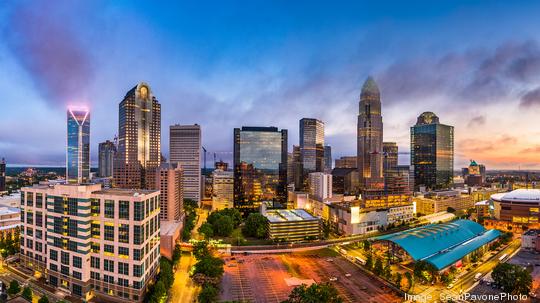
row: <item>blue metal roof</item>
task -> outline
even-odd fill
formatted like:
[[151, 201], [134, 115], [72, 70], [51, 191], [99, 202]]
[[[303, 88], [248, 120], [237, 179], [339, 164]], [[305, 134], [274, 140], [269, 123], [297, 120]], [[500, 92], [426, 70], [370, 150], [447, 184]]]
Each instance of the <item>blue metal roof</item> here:
[[440, 224], [432, 224], [392, 234], [375, 237], [374, 240], [384, 240], [394, 242], [403, 248], [415, 261], [424, 260], [430, 262], [439, 270], [446, 268], [461, 259], [468, 254], [473, 251], [497, 238], [501, 233], [497, 230], [491, 230], [487, 231], [484, 227], [477, 223], [469, 220], [457, 220], [452, 222]]

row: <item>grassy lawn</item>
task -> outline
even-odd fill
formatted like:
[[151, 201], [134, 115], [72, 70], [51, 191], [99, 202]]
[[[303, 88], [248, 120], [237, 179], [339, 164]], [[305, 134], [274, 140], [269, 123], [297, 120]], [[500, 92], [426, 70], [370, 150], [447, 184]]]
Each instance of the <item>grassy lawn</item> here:
[[272, 244], [274, 243], [270, 240], [266, 239], [260, 239], [248, 237], [246, 239], [242, 233], [241, 227], [237, 227], [239, 228], [234, 229], [230, 236], [228, 237], [213, 237], [217, 240], [222, 240], [224, 244], [225, 243], [230, 244], [234, 246], [242, 246], [263, 245], [267, 245]]

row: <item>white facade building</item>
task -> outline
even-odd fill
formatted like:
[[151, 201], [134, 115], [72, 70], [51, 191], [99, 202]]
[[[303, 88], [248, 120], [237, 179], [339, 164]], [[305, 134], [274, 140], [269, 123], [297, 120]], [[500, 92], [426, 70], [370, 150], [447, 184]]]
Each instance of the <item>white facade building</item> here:
[[310, 195], [315, 198], [321, 200], [327, 199], [332, 197], [332, 175], [327, 173], [319, 172], [309, 173], [309, 179]]
[[169, 163], [180, 163], [180, 165], [184, 171], [183, 180], [184, 194], [184, 198], [195, 200], [199, 205], [201, 200], [201, 170], [200, 166], [201, 160], [201, 127], [197, 124], [193, 125], [174, 125], [170, 126], [170, 146]]

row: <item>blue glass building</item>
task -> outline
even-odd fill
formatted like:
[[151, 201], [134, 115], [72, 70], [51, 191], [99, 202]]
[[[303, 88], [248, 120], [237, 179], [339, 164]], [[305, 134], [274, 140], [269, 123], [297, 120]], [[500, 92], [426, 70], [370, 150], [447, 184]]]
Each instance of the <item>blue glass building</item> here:
[[70, 108], [67, 112], [67, 142], [66, 165], [66, 180], [70, 183], [86, 183], [89, 179], [90, 167], [89, 163], [90, 157], [90, 113], [88, 109]]

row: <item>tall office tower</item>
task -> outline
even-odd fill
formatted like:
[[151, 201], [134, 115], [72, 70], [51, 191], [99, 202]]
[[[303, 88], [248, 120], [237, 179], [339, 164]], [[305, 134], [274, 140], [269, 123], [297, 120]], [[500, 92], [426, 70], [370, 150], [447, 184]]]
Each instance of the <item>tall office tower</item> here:
[[414, 173], [415, 189], [422, 187], [429, 189], [441, 189], [450, 188], [453, 182], [454, 154], [454, 128], [451, 126], [440, 124], [439, 119], [433, 112], [424, 112], [418, 117], [416, 125], [411, 127], [411, 164], [414, 168]]
[[182, 184], [183, 174], [183, 170], [178, 163], [162, 163], [156, 171], [156, 183], [155, 188], [160, 190], [160, 219], [163, 221], [177, 221], [182, 218], [183, 206], [183, 188]]
[[213, 191], [212, 198], [212, 210], [218, 210], [233, 207], [234, 191], [234, 172], [221, 170], [222, 169], [215, 169], [212, 174], [212, 187]]
[[245, 213], [256, 211], [259, 206], [264, 202], [272, 202], [274, 207], [280, 207], [284, 206], [287, 200], [286, 182], [287, 174], [287, 129], [279, 130], [275, 127], [244, 127], [234, 129], [234, 207]]
[[34, 272], [40, 272], [51, 287], [67, 290], [80, 301], [117, 302], [142, 302], [159, 269], [160, 249], [159, 191], [122, 189], [103, 189], [100, 184], [54, 184], [39, 184], [21, 189], [21, 208], [22, 230], [26, 231], [20, 233], [20, 265]]
[[331, 146], [326, 145], [325, 147], [324, 145], [324, 172], [327, 173], [331, 173], [332, 169], [332, 157]]
[[309, 174], [309, 193], [316, 199], [320, 201], [327, 199], [332, 197], [332, 175], [327, 173], [319, 172], [314, 172]]
[[67, 141], [66, 164], [66, 180], [70, 183], [84, 183], [89, 181], [90, 173], [90, 113], [88, 109], [74, 107], [67, 110]]
[[360, 186], [363, 189], [373, 189], [384, 187], [383, 172], [382, 150], [383, 134], [383, 125], [381, 113], [381, 105], [379, 88], [373, 79], [369, 76], [363, 85], [360, 96], [357, 136], [357, 167], [359, 172]]
[[148, 84], [141, 82], [129, 91], [119, 105], [119, 134], [117, 150], [117, 154], [113, 171], [114, 182], [116, 187], [135, 189], [155, 189], [155, 178], [156, 170], [160, 163], [161, 143], [161, 105], [154, 96]]
[[0, 192], [6, 191], [6, 163], [4, 158], [2, 158], [2, 160], [0, 162]]
[[98, 163], [99, 165], [98, 174], [99, 172], [99, 177], [111, 177], [113, 174], [113, 165], [116, 154], [116, 146], [113, 141], [106, 140], [105, 142], [99, 143], [98, 155], [99, 159]]
[[[293, 145], [292, 160], [293, 162], [290, 166], [292, 170], [290, 173], [292, 175], [292, 179], [294, 184], [294, 189], [297, 191], [302, 189], [303, 183], [302, 163], [301, 162], [301, 151], [300, 146], [296, 145]], [[287, 172], [289, 175], [289, 171]], [[289, 168], [289, 164], [288, 167]]]
[[179, 163], [184, 171], [183, 183], [184, 191], [184, 198], [191, 199], [200, 204], [202, 187], [201, 182], [201, 169], [200, 165], [201, 161], [201, 127], [196, 124], [192, 125], [174, 125], [170, 126], [170, 150], [169, 157], [171, 163]]
[[357, 159], [359, 159], [355, 156], [343, 156], [335, 160], [335, 168], [357, 168]]
[[322, 172], [324, 169], [324, 122], [317, 119], [307, 118], [302, 118], [299, 123], [299, 127], [300, 131], [299, 136], [303, 181], [302, 188], [306, 188], [308, 183], [308, 177], [310, 172]]
[[396, 167], [397, 167], [398, 163], [398, 147], [396, 142], [383, 142], [383, 173]]

